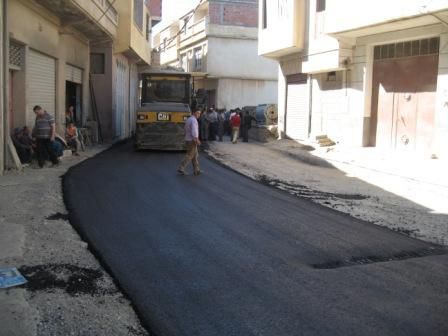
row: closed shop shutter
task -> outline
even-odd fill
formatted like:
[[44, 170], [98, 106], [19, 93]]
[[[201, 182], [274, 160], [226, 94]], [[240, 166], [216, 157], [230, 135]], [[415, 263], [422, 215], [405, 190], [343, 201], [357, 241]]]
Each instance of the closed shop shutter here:
[[134, 64], [130, 66], [130, 74], [131, 82], [129, 83], [130, 89], [130, 131], [133, 132], [135, 131], [136, 123], [136, 113], [138, 102], [138, 70], [137, 65]]
[[286, 135], [291, 138], [297, 140], [303, 140], [308, 138], [309, 132], [309, 96], [307, 80], [305, 74], [301, 77], [288, 80], [287, 112], [286, 117]]
[[126, 130], [128, 107], [127, 109], [128, 100], [127, 96], [128, 92], [128, 67], [125, 61], [119, 60], [117, 59], [116, 66], [117, 64], [116, 73], [116, 84], [115, 107], [114, 127], [115, 135], [114, 133], [116, 139], [123, 138], [126, 136]]
[[[54, 59], [37, 52], [31, 50], [29, 51], [28, 66], [28, 76], [29, 86], [28, 105], [30, 110], [36, 105], [40, 105], [45, 110], [52, 115], [55, 116], [55, 94], [56, 72], [56, 65]], [[33, 125], [35, 117], [33, 113], [29, 113], [27, 123], [29, 125]]]
[[82, 74], [83, 70], [79, 68], [66, 64], [66, 71], [65, 69], [66, 75], [66, 81], [68, 81], [73, 82], [78, 84], [82, 84]]

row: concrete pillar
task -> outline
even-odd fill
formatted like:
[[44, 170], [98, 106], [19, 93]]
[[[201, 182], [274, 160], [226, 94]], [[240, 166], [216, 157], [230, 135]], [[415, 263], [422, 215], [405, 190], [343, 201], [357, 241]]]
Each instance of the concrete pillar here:
[[56, 95], [55, 99], [56, 99], [55, 117], [56, 123], [56, 129], [57, 133], [63, 136], [65, 132], [65, 97], [66, 93], [65, 62], [65, 57], [61, 57], [56, 60], [56, 86], [55, 91]]
[[285, 137], [285, 123], [286, 107], [287, 87], [286, 82], [286, 78], [283, 72], [281, 64], [279, 64], [278, 71], [278, 128], [279, 138], [281, 139]]
[[90, 99], [90, 80], [89, 76], [90, 72], [90, 44], [88, 50], [89, 56], [84, 63], [84, 68], [82, 82], [82, 109], [83, 113], [82, 118], [83, 118], [82, 123], [83, 127], [86, 123], [87, 119], [92, 120], [95, 118], [91, 115], [90, 106], [91, 106]]

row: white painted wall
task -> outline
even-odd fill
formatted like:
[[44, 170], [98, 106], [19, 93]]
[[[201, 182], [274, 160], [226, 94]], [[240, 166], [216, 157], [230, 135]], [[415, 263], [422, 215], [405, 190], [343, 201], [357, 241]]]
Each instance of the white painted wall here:
[[210, 77], [217, 77], [266, 80], [277, 81], [277, 62], [258, 56], [257, 49], [257, 40], [253, 39], [235, 39], [212, 37], [208, 37], [207, 70]]
[[217, 96], [217, 108], [232, 109], [245, 106], [255, 106], [261, 104], [277, 104], [277, 81], [255, 80], [231, 79], [218, 79]]
[[[264, 9], [261, 0], [259, 3], [259, 45], [258, 50], [259, 54], [271, 57], [277, 57], [295, 51], [299, 51], [304, 47], [305, 19], [305, 0], [293, 0], [273, 1], [268, 0]], [[263, 27], [264, 15], [266, 9], [266, 28]]]
[[327, 17], [326, 28], [327, 32], [343, 31], [355, 28], [368, 26], [384, 22], [392, 21], [409, 17], [421, 15], [425, 13], [438, 11], [442, 9], [446, 9], [448, 5], [446, 0], [360, 0], [327, 0]]

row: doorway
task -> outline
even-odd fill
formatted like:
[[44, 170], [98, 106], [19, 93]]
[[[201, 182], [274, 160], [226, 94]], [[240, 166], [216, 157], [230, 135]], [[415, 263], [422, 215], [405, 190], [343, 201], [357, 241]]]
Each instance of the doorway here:
[[78, 127], [82, 127], [82, 107], [81, 109], [82, 103], [82, 85], [71, 81], [66, 81], [66, 102], [65, 106], [67, 112], [70, 106], [73, 106], [74, 110], [73, 120]]

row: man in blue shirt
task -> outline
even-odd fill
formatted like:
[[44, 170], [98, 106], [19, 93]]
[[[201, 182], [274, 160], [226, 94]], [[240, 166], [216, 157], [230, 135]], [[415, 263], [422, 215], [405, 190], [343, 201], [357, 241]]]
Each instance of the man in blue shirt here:
[[187, 152], [177, 171], [180, 175], [185, 175], [185, 169], [189, 162], [192, 162], [193, 167], [194, 171], [194, 175], [200, 175], [201, 171], [200, 170], [198, 158], [198, 147], [201, 143], [199, 139], [199, 135], [198, 120], [201, 114], [201, 110], [195, 110], [192, 114], [187, 120], [185, 126], [185, 137]]

